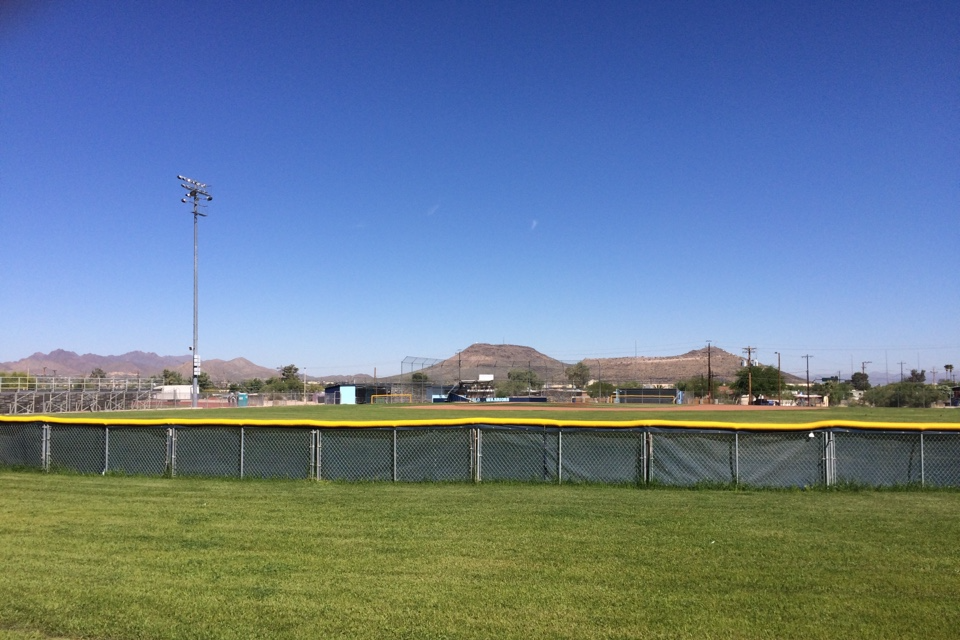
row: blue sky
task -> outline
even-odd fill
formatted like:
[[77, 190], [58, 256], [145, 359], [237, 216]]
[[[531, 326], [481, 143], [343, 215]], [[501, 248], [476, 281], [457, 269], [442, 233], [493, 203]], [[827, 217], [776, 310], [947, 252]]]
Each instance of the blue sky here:
[[759, 360], [802, 375], [807, 353], [814, 373], [882, 372], [960, 365], [960, 235], [960, 6], [953, 2], [123, 2], [119, 1], [6, 2], [0, 10], [0, 230], [6, 267], [0, 286], [0, 362], [58, 348], [106, 355], [138, 350], [185, 355], [192, 340], [193, 219], [175, 176], [182, 174], [209, 184], [214, 199], [200, 223], [200, 354], [204, 359], [246, 357], [266, 367], [294, 363], [309, 373], [397, 373], [404, 356], [446, 357], [476, 342], [524, 344], [556, 358], [674, 355], [712, 343], [733, 353], [756, 346]]

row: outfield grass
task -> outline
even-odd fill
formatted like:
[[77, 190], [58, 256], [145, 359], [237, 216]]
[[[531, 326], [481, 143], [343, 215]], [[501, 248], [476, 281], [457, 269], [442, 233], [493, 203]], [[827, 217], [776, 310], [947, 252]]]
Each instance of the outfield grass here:
[[956, 638], [960, 623], [960, 491], [704, 491], [587, 486], [428, 484], [354, 484], [69, 476], [0, 471], [0, 640], [50, 638], [520, 638]]
[[497, 418], [542, 419], [580, 421], [610, 421], [661, 420], [676, 422], [711, 421], [754, 424], [759, 423], [793, 424], [831, 420], [878, 422], [960, 423], [960, 409], [932, 408], [927, 409], [852, 407], [802, 409], [770, 407], [751, 407], [740, 410], [728, 407], [721, 410], [682, 407], [637, 409], [620, 405], [592, 405], [588, 408], [575, 408], [570, 405], [528, 405], [516, 409], [501, 405], [470, 404], [447, 407], [443, 405], [302, 405], [192, 410], [182, 409], [65, 414], [56, 414], [56, 417], [99, 419], [214, 419], [354, 421], [389, 422], [401, 420], [431, 420], [493, 417]]

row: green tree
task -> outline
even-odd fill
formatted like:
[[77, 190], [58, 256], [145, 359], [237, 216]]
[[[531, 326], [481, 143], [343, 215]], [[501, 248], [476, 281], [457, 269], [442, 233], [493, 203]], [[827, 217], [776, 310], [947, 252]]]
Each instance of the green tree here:
[[817, 383], [812, 386], [812, 393], [821, 395], [829, 399], [829, 406], [840, 406], [842, 402], [848, 399], [852, 396], [852, 385], [848, 382], [840, 382], [837, 378], [827, 382]]
[[106, 372], [100, 367], [95, 367], [91, 372], [89, 376], [90, 378], [99, 379], [106, 378], [107, 376]]
[[289, 392], [302, 391], [304, 382], [299, 376], [299, 369], [295, 365], [291, 364], [281, 368], [279, 377], [273, 376], [264, 382], [264, 390], [268, 390], [274, 392]]
[[678, 381], [675, 386], [679, 390], [696, 398], [703, 398], [708, 396], [708, 384], [705, 376], [701, 375], [684, 380]]
[[576, 388], [581, 389], [585, 388], [591, 377], [590, 369], [582, 360], [566, 370], [566, 376], [570, 383]]
[[925, 370], [919, 371], [915, 369], [912, 369], [910, 375], [906, 380], [906, 382], [919, 383], [925, 383]]
[[180, 372], [174, 370], [164, 369], [162, 373], [162, 385], [180, 385], [187, 384], [183, 376]]
[[928, 385], [923, 383], [904, 381], [902, 382], [874, 387], [865, 392], [864, 397], [865, 402], [877, 407], [905, 407], [926, 408], [938, 401], [947, 400], [947, 389], [939, 385]]
[[858, 372], [851, 375], [851, 384], [854, 390], [865, 391], [870, 389], [871, 385], [869, 381], [869, 374]]
[[537, 391], [541, 390], [543, 386], [543, 382], [534, 371], [527, 369], [515, 369], [508, 372], [507, 380], [498, 382], [495, 386], [496, 393], [498, 397], [507, 397], [528, 394], [533, 391]]
[[608, 398], [616, 391], [616, 385], [608, 382], [595, 381], [584, 387], [590, 397], [595, 398]]
[[414, 372], [411, 376], [411, 381], [418, 384], [423, 384], [429, 381], [429, 376], [425, 373], [421, 371], [417, 371], [419, 372]]
[[199, 390], [203, 391], [207, 391], [215, 388], [215, 385], [210, 378], [209, 374], [205, 372], [201, 372], [198, 377], [198, 386]]
[[281, 372], [281, 380], [285, 382], [291, 382], [291, 381], [299, 383], [300, 382], [298, 376], [299, 369], [295, 365], [291, 364], [282, 367]]
[[772, 398], [777, 397], [780, 387], [780, 375], [777, 367], [753, 365], [749, 367], [744, 367], [737, 371], [735, 380], [729, 384], [730, 389], [741, 396], [746, 395], [751, 392], [753, 397], [749, 400], [752, 403], [761, 396]]

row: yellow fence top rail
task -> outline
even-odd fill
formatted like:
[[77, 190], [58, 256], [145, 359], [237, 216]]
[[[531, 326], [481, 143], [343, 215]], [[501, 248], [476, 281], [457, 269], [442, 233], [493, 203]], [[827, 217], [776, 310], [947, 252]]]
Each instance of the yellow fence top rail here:
[[835, 420], [826, 420], [798, 423], [744, 423], [740, 422], [648, 419], [627, 421], [591, 420], [573, 420], [477, 417], [472, 418], [357, 421], [335, 421], [288, 419], [283, 420], [170, 418], [151, 419], [83, 417], [61, 417], [38, 414], [17, 416], [0, 416], [0, 423], [36, 423], [68, 425], [127, 426], [232, 426], [255, 427], [362, 428], [466, 427], [482, 425], [563, 428], [594, 428], [613, 429], [654, 428], [691, 429], [716, 429], [741, 431], [788, 432], [835, 428], [845, 428], [884, 431], [960, 431], [960, 422], [932, 423]]

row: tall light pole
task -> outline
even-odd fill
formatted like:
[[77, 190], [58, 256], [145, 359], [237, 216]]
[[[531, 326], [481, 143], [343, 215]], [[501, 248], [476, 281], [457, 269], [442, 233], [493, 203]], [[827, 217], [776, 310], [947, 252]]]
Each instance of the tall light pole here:
[[775, 352], [778, 358], [778, 406], [782, 406], [782, 384], [781, 361], [781, 356], [780, 352]]
[[188, 192], [180, 202], [185, 203], [192, 201], [194, 225], [193, 284], [193, 315], [192, 372], [192, 382], [191, 405], [194, 409], [198, 407], [199, 389], [198, 379], [200, 374], [200, 358], [198, 354], [198, 216], [207, 216], [199, 211], [200, 200], [212, 201], [212, 196], [206, 191], [207, 185], [178, 174], [177, 178], [182, 181], [180, 186]]

